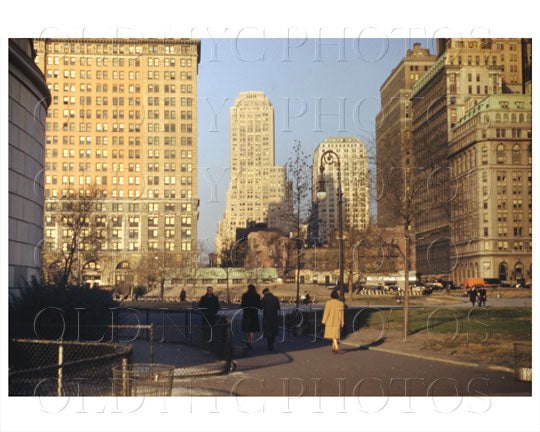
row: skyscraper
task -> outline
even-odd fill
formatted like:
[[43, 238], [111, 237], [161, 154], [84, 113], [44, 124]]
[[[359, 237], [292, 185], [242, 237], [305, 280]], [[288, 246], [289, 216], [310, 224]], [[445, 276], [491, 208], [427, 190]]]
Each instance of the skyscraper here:
[[236, 230], [247, 227], [249, 223], [264, 223], [269, 228], [276, 228], [288, 232], [291, 218], [292, 206], [291, 185], [287, 178], [286, 168], [282, 166], [275, 166], [274, 145], [274, 110], [269, 100], [263, 92], [241, 92], [230, 111], [230, 181], [224, 218], [218, 224], [218, 231], [215, 242], [217, 254], [225, 244], [236, 241]]
[[363, 230], [369, 223], [368, 165], [365, 145], [354, 137], [329, 137], [317, 146], [313, 155], [312, 181], [313, 218], [311, 235], [315, 241], [325, 243], [338, 226], [338, 209], [337, 205], [338, 175], [337, 165], [331, 164], [324, 164], [324, 176], [327, 198], [321, 202], [317, 202], [317, 188], [320, 178], [321, 155], [328, 150], [334, 151], [340, 159], [342, 192], [343, 196], [343, 224], [345, 230]]
[[417, 204], [423, 211], [415, 222], [417, 271], [422, 274], [449, 278], [455, 265], [451, 262], [451, 202], [455, 193], [455, 187], [450, 176], [449, 146], [451, 130], [468, 111], [487, 97], [494, 94], [509, 93], [521, 93], [523, 88], [522, 81], [521, 41], [517, 39], [448, 39], [438, 43], [438, 58], [413, 87], [412, 92], [413, 130], [413, 151], [416, 165], [423, 168], [415, 171], [419, 180], [425, 186]]
[[65, 249], [71, 233], [63, 226], [58, 207], [59, 200], [77, 199], [81, 190], [92, 189], [99, 200], [87, 225], [97, 227], [98, 256], [90, 258], [79, 250], [76, 268], [83, 280], [108, 285], [134, 283], [133, 272], [142, 257], [167, 253], [176, 255], [182, 264], [187, 265], [196, 257], [198, 206], [197, 181], [197, 75], [200, 56], [200, 41], [189, 39], [38, 39], [36, 63], [43, 72], [52, 95], [52, 103], [47, 116], [45, 159], [45, 253]]
[[532, 280], [532, 148], [531, 144], [532, 126], [531, 95], [499, 94], [490, 96], [465, 113], [452, 129], [449, 154], [451, 176], [455, 192], [450, 204], [450, 211], [452, 280], [461, 285], [466, 278], [494, 278], [513, 283]]
[[411, 99], [412, 87], [432, 65], [436, 58], [427, 48], [421, 48], [420, 43], [415, 43], [413, 49], [408, 49], [406, 55], [392, 71], [380, 88], [381, 110], [377, 115], [376, 122], [377, 199], [377, 222], [380, 227], [394, 227], [402, 224], [402, 220], [396, 209], [392, 194], [388, 193], [387, 188], [403, 189], [401, 177], [405, 174], [401, 171], [414, 166], [412, 143], [412, 104]]

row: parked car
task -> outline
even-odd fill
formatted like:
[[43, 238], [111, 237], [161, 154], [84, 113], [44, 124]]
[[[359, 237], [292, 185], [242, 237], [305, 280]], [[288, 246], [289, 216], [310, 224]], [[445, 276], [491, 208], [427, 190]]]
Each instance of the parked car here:
[[422, 295], [431, 295], [433, 291], [433, 288], [428, 286], [424, 286], [422, 291]]
[[[328, 284], [327, 289], [331, 290], [335, 290], [335, 289], [339, 290], [339, 283], [334, 285], [329, 285]], [[348, 286], [345, 282], [344, 287], [344, 292], [348, 293], [349, 289], [348, 290]]]

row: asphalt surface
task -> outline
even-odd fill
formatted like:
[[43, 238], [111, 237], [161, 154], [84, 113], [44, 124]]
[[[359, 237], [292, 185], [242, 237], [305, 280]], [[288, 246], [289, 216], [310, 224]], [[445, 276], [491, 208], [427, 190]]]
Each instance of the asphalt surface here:
[[[516, 382], [512, 373], [493, 371], [481, 368], [461, 366], [369, 350], [365, 347], [354, 348], [341, 345], [340, 353], [332, 354], [330, 341], [319, 340], [306, 336], [295, 336], [290, 332], [284, 333], [283, 328], [276, 341], [274, 351], [266, 351], [266, 342], [259, 333], [252, 349], [246, 351], [246, 356], [234, 359], [234, 370], [227, 376], [203, 378], [190, 382], [191, 389], [199, 389], [201, 395], [280, 396], [292, 397], [299, 396], [484, 396], [512, 395], [527, 396], [531, 394], [531, 383]], [[237, 346], [243, 345], [244, 337], [233, 322], [233, 343]], [[221, 311], [230, 317], [234, 311]]]
[[275, 351], [268, 352], [264, 340], [256, 342], [246, 357], [235, 359], [235, 369], [229, 375], [190, 381], [191, 388], [198, 388], [202, 394], [257, 396], [405, 396], [509, 396], [513, 395], [526, 396], [531, 395], [531, 384], [514, 381], [513, 374], [470, 367], [464, 367], [362, 349], [357, 349], [342, 346], [339, 354], [332, 354], [330, 343], [325, 341], [314, 341], [307, 337], [291, 336], [276, 342]]
[[[187, 392], [192, 395], [249, 396], [284, 396], [288, 397], [305, 396], [483, 396], [530, 396], [532, 389], [531, 383], [516, 382], [512, 373], [495, 371], [476, 367], [467, 367], [370, 350], [366, 347], [354, 348], [342, 345], [339, 354], [332, 354], [329, 341], [316, 340], [308, 336], [296, 336], [289, 332], [284, 334], [282, 330], [275, 344], [275, 351], [266, 351], [266, 342], [259, 333], [251, 350], [247, 350], [245, 357], [234, 358], [234, 370], [226, 375], [194, 379], [176, 380], [173, 395], [182, 395]], [[243, 346], [243, 335], [240, 330], [241, 311], [223, 310], [219, 313], [233, 318], [233, 344], [237, 347]], [[165, 321], [174, 321], [183, 325], [184, 314], [175, 314], [174, 320], [165, 317]], [[150, 321], [163, 322], [158, 312], [151, 314]], [[144, 323], [146, 317], [141, 316], [139, 322]]]

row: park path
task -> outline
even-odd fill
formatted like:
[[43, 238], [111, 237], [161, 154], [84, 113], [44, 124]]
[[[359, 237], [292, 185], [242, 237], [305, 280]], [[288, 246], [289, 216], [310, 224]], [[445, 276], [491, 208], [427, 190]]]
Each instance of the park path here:
[[[266, 351], [266, 342], [260, 337], [245, 357], [234, 359], [234, 370], [229, 375], [191, 380], [176, 380], [173, 395], [185, 395], [188, 387], [191, 395], [297, 396], [351, 396], [355, 395], [376, 396], [430, 396], [531, 395], [531, 384], [514, 381], [513, 373], [490, 370], [486, 368], [467, 367], [371, 350], [364, 346], [360, 348], [342, 345], [340, 354], [333, 354], [328, 341], [321, 341], [308, 336], [299, 336], [281, 333], [276, 342], [275, 351]], [[240, 341], [240, 336], [236, 335], [234, 340], [237, 345]]]
[[[234, 359], [234, 370], [226, 375], [197, 378], [175, 378], [173, 396], [209, 396], [213, 395], [226, 396], [236, 395], [255, 396], [348, 396], [354, 395], [379, 396], [440, 396], [531, 395], [531, 384], [515, 381], [512, 373], [492, 370], [480, 367], [466, 367], [372, 350], [365, 346], [358, 348], [342, 344], [340, 354], [331, 353], [329, 342], [317, 340], [312, 337], [281, 333], [276, 342], [274, 351], [268, 353], [265, 341], [260, 337], [246, 356]], [[204, 363], [209, 360], [207, 352], [191, 347], [162, 344], [161, 353], [154, 360], [180, 367]], [[233, 323], [233, 343], [239, 346], [242, 342], [242, 336]], [[236, 311], [230, 310], [220, 312], [230, 318]]]

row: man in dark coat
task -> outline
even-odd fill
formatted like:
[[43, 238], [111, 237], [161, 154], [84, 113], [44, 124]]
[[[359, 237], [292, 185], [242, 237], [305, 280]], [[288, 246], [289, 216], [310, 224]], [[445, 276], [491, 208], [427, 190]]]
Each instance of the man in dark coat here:
[[278, 298], [272, 294], [268, 288], [266, 288], [262, 291], [264, 296], [261, 301], [261, 305], [263, 310], [263, 333], [267, 340], [267, 348], [269, 351], [273, 350], [274, 342], [275, 337], [278, 335], [279, 327], [279, 317], [280, 303]]
[[470, 289], [469, 294], [469, 298], [471, 303], [474, 308], [475, 304], [477, 298], [477, 294], [478, 294], [475, 286], [474, 286]]
[[199, 304], [199, 308], [202, 314], [202, 324], [208, 326], [213, 326], [216, 321], [216, 316], [219, 309], [219, 300], [217, 296], [213, 294], [213, 288], [209, 285], [207, 288], [207, 293], [201, 297]]
[[487, 296], [487, 292], [485, 287], [481, 287], [479, 290], [478, 295], [479, 296], [478, 305], [481, 307], [485, 307], [486, 305]]

